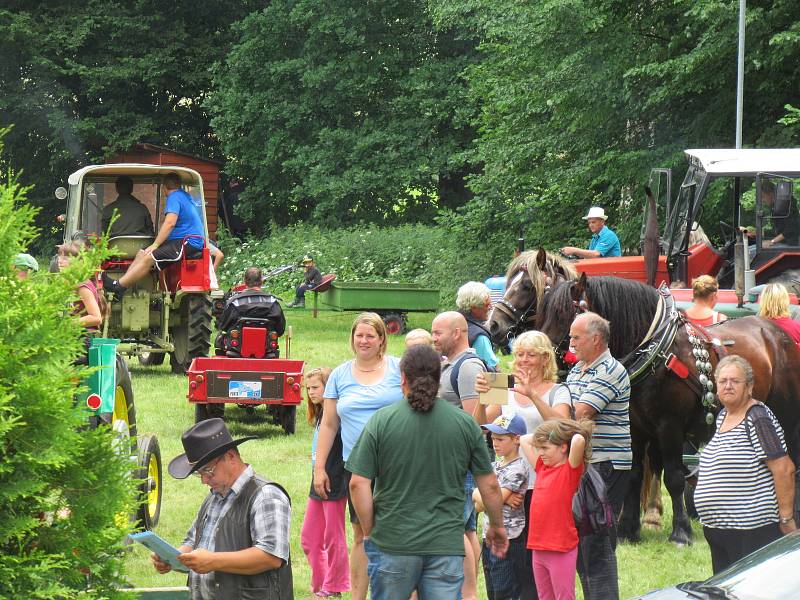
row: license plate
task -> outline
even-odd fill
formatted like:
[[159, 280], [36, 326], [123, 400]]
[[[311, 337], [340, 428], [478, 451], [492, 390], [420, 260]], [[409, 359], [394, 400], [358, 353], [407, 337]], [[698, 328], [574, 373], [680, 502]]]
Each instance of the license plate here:
[[262, 382], [258, 381], [229, 381], [229, 398], [260, 399], [262, 394]]

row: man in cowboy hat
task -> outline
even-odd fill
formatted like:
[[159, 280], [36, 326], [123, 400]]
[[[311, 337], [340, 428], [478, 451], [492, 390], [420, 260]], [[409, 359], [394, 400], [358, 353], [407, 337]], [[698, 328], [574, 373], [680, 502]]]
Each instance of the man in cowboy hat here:
[[[182, 441], [185, 452], [171, 461], [168, 468], [170, 474], [177, 479], [184, 479], [192, 473], [211, 489], [201, 506], [194, 522], [180, 548], [179, 560], [190, 569], [189, 582], [192, 600], [230, 600], [242, 598], [245, 590], [254, 597], [272, 600], [292, 600], [293, 588], [289, 547], [290, 515], [290, 499], [283, 487], [256, 474], [251, 466], [243, 462], [237, 447], [255, 436], [233, 440], [224, 422], [218, 417], [199, 422], [183, 434]], [[151, 557], [155, 569], [162, 574], [170, 571], [170, 566], [154, 553]]]
[[306, 254], [301, 262], [305, 270], [304, 282], [296, 288], [296, 295], [294, 301], [287, 306], [290, 308], [305, 308], [305, 292], [311, 290], [320, 284], [322, 280], [322, 274], [316, 266], [313, 257]]
[[621, 248], [619, 240], [616, 234], [610, 229], [605, 224], [607, 217], [602, 207], [595, 206], [590, 208], [589, 212], [583, 217], [587, 222], [592, 235], [588, 249], [584, 249], [568, 246], [562, 248], [561, 252], [566, 255], [574, 255], [580, 258], [619, 257], [621, 254]]

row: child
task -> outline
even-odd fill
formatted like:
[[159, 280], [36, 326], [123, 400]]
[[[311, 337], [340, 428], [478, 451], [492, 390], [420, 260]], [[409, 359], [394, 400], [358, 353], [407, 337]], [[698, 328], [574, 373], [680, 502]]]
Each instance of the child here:
[[[509, 539], [509, 547], [506, 556], [501, 559], [492, 554], [488, 545], [484, 542], [482, 550], [483, 567], [488, 598], [494, 600], [518, 598], [520, 594], [519, 581], [524, 581], [526, 568], [525, 561], [525, 541], [521, 534], [525, 526], [525, 512], [522, 503], [516, 509], [504, 503], [503, 510], [504, 525]], [[501, 490], [503, 502], [513, 493], [524, 494], [527, 490], [528, 470], [519, 453], [520, 443], [520, 436], [526, 433], [525, 421], [518, 415], [501, 415], [492, 423], [483, 425], [491, 434], [494, 449], [498, 459], [493, 465]], [[473, 493], [476, 509], [481, 512], [484, 508], [479, 490], [475, 489]], [[485, 524], [488, 528], [488, 516], [485, 516]]]
[[433, 340], [431, 334], [425, 329], [418, 328], [410, 331], [406, 334], [405, 341], [405, 345], [406, 349], [418, 344], [425, 344], [433, 346]]
[[[348, 549], [345, 534], [345, 508], [347, 500], [347, 482], [342, 457], [342, 444], [340, 432], [335, 439], [326, 464], [326, 471], [330, 478], [330, 489], [327, 500], [322, 500], [314, 491], [313, 474], [307, 507], [301, 533], [301, 545], [308, 559], [312, 573], [312, 591], [316, 597], [337, 597], [350, 589]], [[323, 393], [331, 368], [315, 368], [306, 374], [304, 380], [308, 400], [307, 411], [308, 423], [315, 426], [312, 444], [312, 475], [314, 470], [318, 435], [323, 409]]]
[[533, 550], [533, 571], [540, 600], [574, 600], [578, 535], [572, 511], [572, 502], [579, 485], [585, 462], [591, 455], [591, 436], [593, 425], [591, 421], [576, 422], [568, 419], [555, 419], [542, 423], [532, 435], [525, 435], [522, 439], [521, 448], [530, 463], [535, 465], [536, 481], [531, 502], [527, 548]]

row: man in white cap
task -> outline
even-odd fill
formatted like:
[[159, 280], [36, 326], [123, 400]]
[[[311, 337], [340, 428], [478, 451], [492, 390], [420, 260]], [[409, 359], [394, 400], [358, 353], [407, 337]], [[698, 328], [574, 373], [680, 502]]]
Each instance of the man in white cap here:
[[583, 249], [575, 247], [567, 246], [561, 249], [561, 252], [566, 255], [573, 255], [583, 258], [617, 257], [621, 256], [621, 248], [619, 240], [616, 234], [605, 225], [607, 218], [603, 208], [595, 206], [590, 208], [589, 212], [583, 217], [587, 222], [592, 235], [588, 249]]

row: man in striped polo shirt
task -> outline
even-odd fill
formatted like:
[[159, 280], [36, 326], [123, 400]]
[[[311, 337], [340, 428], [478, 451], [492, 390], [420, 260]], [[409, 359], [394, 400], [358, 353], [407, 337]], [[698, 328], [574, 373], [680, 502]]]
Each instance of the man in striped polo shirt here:
[[[615, 521], [619, 516], [629, 486], [632, 457], [629, 415], [630, 381], [625, 367], [611, 355], [609, 350], [610, 328], [608, 321], [595, 313], [587, 312], [576, 317], [570, 329], [570, 345], [579, 361], [568, 375], [566, 383], [569, 388], [576, 419], [588, 418], [595, 421], [595, 429], [592, 439], [592, 464], [605, 480], [609, 500], [613, 508]], [[613, 600], [619, 597], [616, 559], [615, 554], [616, 534], [613, 528], [610, 534], [589, 535], [581, 538], [577, 565], [585, 600]]]

